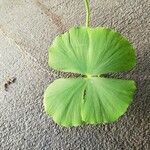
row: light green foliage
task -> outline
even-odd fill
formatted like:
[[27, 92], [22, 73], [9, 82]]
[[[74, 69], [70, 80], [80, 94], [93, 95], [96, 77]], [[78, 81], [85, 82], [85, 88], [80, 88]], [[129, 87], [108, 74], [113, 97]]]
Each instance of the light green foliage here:
[[68, 33], [67, 31], [65, 34], [59, 36], [55, 39], [53, 44], [51, 48], [49, 50], [49, 65], [54, 68], [59, 70], [83, 74], [86, 75], [97, 75], [111, 72], [126, 71], [132, 69], [135, 64], [135, 53], [133, 48], [129, 42], [117, 32], [114, 32], [113, 30], [105, 28], [91, 28], [81, 27], [77, 27], [75, 28], [71, 28]]
[[52, 116], [55, 122], [63, 126], [77, 126], [83, 124], [88, 124], [107, 123], [112, 122], [116, 120], [125, 113], [128, 107], [132, 100], [133, 94], [135, 90], [135, 86], [134, 81], [128, 80], [112, 79], [108, 79], [97, 76], [103, 74], [131, 70], [135, 65], [135, 54], [134, 49], [127, 39], [120, 35], [119, 33], [107, 28], [98, 28], [80, 27], [70, 28], [70, 30], [64, 34], [57, 37], [54, 41], [52, 45], [49, 50], [49, 65], [55, 69], [67, 72], [72, 72], [81, 74], [86, 76], [83, 78], [59, 79], [55, 81], [49, 86], [45, 92], [44, 97], [44, 103], [45, 111], [51, 116]]

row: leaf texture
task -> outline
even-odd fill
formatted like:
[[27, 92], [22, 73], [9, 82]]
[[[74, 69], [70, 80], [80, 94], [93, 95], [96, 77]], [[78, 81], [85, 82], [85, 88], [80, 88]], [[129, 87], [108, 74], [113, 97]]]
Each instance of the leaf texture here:
[[52, 45], [49, 49], [49, 65], [55, 69], [67, 72], [79, 73], [86, 76], [84, 78], [68, 79], [59, 79], [55, 81], [49, 86], [45, 92], [44, 97], [44, 101], [45, 111], [51, 116], [52, 116], [55, 122], [63, 126], [76, 126], [84, 124], [88, 124], [107, 123], [112, 122], [116, 120], [125, 113], [130, 103], [132, 102], [132, 98], [135, 90], [135, 86], [134, 81], [128, 80], [110, 79], [98, 77], [99, 75], [104, 74], [123, 71], [127, 71], [131, 69], [135, 66], [136, 59], [135, 58], [135, 51], [133, 47], [126, 38], [119, 33], [111, 29], [100, 27], [95, 28], [83, 27], [74, 27], [67, 32], [61, 35], [57, 36]]
[[123, 113], [125, 113], [128, 107], [132, 100], [133, 94], [135, 90], [135, 86], [134, 81], [123, 80], [115, 79], [111, 79], [92, 77], [94, 78], [88, 78], [66, 79], [59, 79], [53, 82], [47, 89], [44, 96], [44, 104], [46, 112], [53, 117], [54, 121], [59, 124], [66, 127], [71, 126], [76, 126], [81, 125], [87, 123], [93, 124], [100, 123], [105, 123], [112, 122], [119, 118]]
[[127, 71], [131, 69], [135, 66], [135, 51], [133, 47], [125, 37], [124, 37], [119, 33], [111, 29], [100, 27], [94, 28], [78, 27], [74, 27], [64, 34], [58, 36], [54, 41], [52, 45], [49, 49], [49, 65], [55, 69], [60, 70], [67, 72], [71, 72], [78, 73], [86, 75], [96, 75], [114, 72]]

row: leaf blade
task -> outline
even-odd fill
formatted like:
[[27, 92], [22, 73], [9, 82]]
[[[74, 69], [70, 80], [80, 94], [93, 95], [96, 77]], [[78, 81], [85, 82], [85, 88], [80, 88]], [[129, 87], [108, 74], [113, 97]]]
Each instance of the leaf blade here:
[[97, 28], [93, 28], [77, 27], [75, 28], [71, 28], [69, 31], [62, 35], [57, 37], [54, 41], [52, 47], [50, 47], [49, 52], [49, 65], [55, 69], [60, 70], [67, 72], [71, 72], [78, 73], [86, 75], [96, 75], [108, 73], [113, 72], [127, 71], [132, 69], [135, 65], [136, 60], [135, 59], [135, 51], [133, 47], [128, 41], [128, 40], [119, 33], [111, 29], [99, 27]]
[[102, 123], [107, 123], [112, 122], [116, 120], [125, 113], [128, 107], [132, 101], [133, 94], [135, 90], [135, 86], [133, 81], [124, 80], [116, 79], [111, 79], [92, 77], [94, 78], [90, 78], [64, 79], [59, 79], [52, 83], [47, 89], [44, 96], [44, 104], [45, 110], [48, 115], [52, 116], [54, 121], [58, 124], [66, 127], [73, 126], [78, 126], [87, 123], [93, 124]]
[[85, 81], [81, 79], [56, 79], [46, 90], [44, 96], [44, 108], [48, 115], [52, 116], [54, 121], [59, 124], [63, 126], [77, 126], [83, 124], [83, 122], [81, 116], [81, 107], [82, 99], [85, 83]]
[[87, 90], [87, 94], [85, 98], [85, 102], [83, 107], [82, 108], [82, 117], [83, 121], [84, 121], [91, 124], [102, 123], [107, 123], [112, 122], [116, 120], [122, 115], [125, 113], [129, 105], [131, 104], [133, 95], [136, 88], [135, 89], [135, 85], [134, 81], [124, 80], [116, 79], [96, 78], [92, 78], [92, 79], [88, 81]]

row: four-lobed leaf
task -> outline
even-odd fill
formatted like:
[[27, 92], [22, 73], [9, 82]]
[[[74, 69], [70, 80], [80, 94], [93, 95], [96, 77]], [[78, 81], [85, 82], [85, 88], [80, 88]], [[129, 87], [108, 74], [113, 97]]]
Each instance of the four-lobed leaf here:
[[83, 27], [74, 27], [67, 32], [57, 37], [56, 38], [53, 43], [49, 50], [49, 65], [55, 69], [67, 72], [71, 72], [78, 73], [85, 75], [85, 78], [65, 79], [59, 79], [55, 81], [49, 86], [45, 92], [44, 97], [44, 106], [47, 113], [52, 116], [55, 122], [63, 126], [76, 126], [88, 123], [92, 124], [113, 122], [126, 112], [127, 109], [132, 100], [133, 94], [135, 90], [135, 86], [134, 81], [129, 80], [109, 79], [97, 77], [102, 74], [131, 70], [135, 65], [135, 52], [133, 47], [128, 41], [128, 40], [119, 33], [111, 29], [100, 27], [95, 28]]

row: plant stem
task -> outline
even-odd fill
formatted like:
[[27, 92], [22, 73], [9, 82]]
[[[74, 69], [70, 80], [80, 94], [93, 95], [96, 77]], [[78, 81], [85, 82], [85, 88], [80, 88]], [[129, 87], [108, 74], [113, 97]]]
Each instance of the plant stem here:
[[89, 0], [84, 0], [85, 4], [86, 12], [86, 27], [89, 27], [90, 21], [90, 11], [89, 4]]

